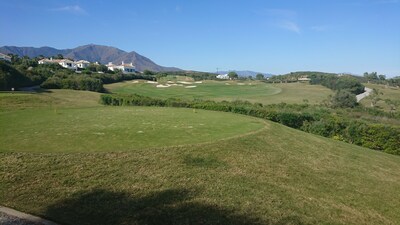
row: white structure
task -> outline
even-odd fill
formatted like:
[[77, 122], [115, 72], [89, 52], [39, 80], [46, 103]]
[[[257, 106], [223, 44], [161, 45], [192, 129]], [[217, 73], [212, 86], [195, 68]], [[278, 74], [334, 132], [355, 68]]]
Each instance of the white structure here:
[[57, 60], [53, 60], [52, 58], [49, 59], [45, 58], [40, 60], [39, 59], [38, 64], [47, 64], [54, 63], [59, 63], [55, 61]]
[[133, 66], [133, 63], [128, 64], [124, 64], [123, 60], [121, 64], [122, 65], [115, 65], [111, 63], [113, 62], [109, 62], [107, 65], [108, 69], [112, 71], [120, 70], [124, 73], [132, 73], [136, 72], [135, 66]]
[[46, 58], [38, 61], [38, 64], [46, 64], [57, 63], [63, 67], [66, 68], [76, 70], [77, 68], [77, 66], [75, 62], [68, 59], [51, 59], [53, 58], [47, 59]]
[[0, 60], [8, 61], [11, 62], [11, 57], [2, 53], [0, 53]]
[[307, 77], [300, 77], [299, 76], [298, 81], [310, 81], [311, 79]]
[[67, 59], [63, 59], [58, 62], [61, 66], [65, 68], [77, 70], [75, 69], [77, 68], [75, 62]]
[[221, 75], [217, 75], [216, 78], [219, 79], [229, 79], [229, 78], [228, 74], [219, 74]]
[[80, 60], [75, 62], [77, 68], [83, 69], [88, 67], [90, 64], [90, 62], [84, 60]]

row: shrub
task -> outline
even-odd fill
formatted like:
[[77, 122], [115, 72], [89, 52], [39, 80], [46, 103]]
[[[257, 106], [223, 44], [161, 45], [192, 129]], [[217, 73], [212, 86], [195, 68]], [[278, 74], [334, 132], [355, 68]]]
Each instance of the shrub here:
[[335, 107], [343, 108], [347, 108], [345, 107], [352, 108], [353, 108], [358, 105], [356, 97], [356, 95], [347, 90], [338, 90], [335, 95], [331, 98], [332, 107], [337, 108]]

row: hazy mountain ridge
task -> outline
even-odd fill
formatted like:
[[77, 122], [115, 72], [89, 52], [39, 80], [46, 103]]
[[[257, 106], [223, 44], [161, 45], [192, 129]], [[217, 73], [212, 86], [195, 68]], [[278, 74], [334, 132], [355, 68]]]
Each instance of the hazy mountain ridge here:
[[235, 70], [231, 70], [229, 71], [218, 71], [218, 74], [228, 74], [230, 72], [235, 72], [239, 75], [238, 76], [246, 77], [250, 76], [254, 77], [258, 74], [260, 73], [264, 75], [266, 77], [270, 77], [274, 75], [269, 73], [258, 72], [246, 70], [239, 71]]
[[158, 65], [148, 58], [141, 55], [133, 51], [131, 52], [126, 52], [120, 49], [114, 47], [99, 45], [90, 44], [88, 45], [81, 46], [71, 49], [57, 49], [50, 47], [42, 47], [38, 48], [32, 47], [28, 47], [6, 46], [0, 47], [0, 52], [6, 54], [12, 53], [17, 55], [22, 56], [36, 57], [42, 55], [46, 57], [54, 56], [58, 54], [62, 54], [65, 58], [71, 58], [77, 60], [83, 59], [92, 62], [99, 62], [103, 64], [107, 64], [108, 62], [112, 62], [115, 64], [119, 64], [123, 61], [126, 63], [133, 63], [137, 70], [141, 71], [145, 70], [158, 71], [178, 71], [182, 69], [174, 67], [166, 67]]

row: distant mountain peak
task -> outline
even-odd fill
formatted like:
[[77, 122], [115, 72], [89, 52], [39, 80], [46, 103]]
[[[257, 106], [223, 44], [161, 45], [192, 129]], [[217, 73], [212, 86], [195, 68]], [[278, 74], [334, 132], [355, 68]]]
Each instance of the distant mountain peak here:
[[77, 60], [86, 60], [92, 62], [99, 62], [103, 64], [110, 62], [117, 64], [120, 64], [122, 61], [127, 62], [132, 62], [135, 66], [138, 71], [148, 70], [155, 71], [180, 71], [181, 69], [173, 67], [166, 67], [158, 65], [148, 58], [141, 55], [133, 51], [129, 52], [124, 51], [115, 47], [95, 44], [91, 43], [91, 44], [84, 45], [71, 49], [57, 49], [50, 47], [45, 46], [40, 48], [28, 47], [4, 46], [0, 48], [0, 52], [6, 54], [12, 53], [17, 55], [22, 56], [36, 57], [42, 55], [46, 57], [54, 56], [60, 54], [67, 58], [71, 58]]

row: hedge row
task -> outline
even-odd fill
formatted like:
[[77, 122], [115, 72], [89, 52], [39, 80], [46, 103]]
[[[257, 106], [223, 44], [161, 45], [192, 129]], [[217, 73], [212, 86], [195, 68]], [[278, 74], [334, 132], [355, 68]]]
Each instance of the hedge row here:
[[105, 105], [122, 106], [148, 106], [171, 107], [179, 107], [201, 109], [237, 113], [270, 120], [276, 122], [278, 122], [293, 128], [300, 129], [304, 122], [313, 120], [313, 116], [306, 113], [284, 112], [279, 112], [274, 110], [270, 110], [259, 103], [254, 104], [246, 101], [237, 101], [229, 102], [225, 101], [221, 102], [217, 102], [208, 100], [200, 100], [188, 101], [180, 99], [171, 98], [167, 99], [160, 99], [143, 96], [134, 94], [135, 95], [117, 95], [105, 94], [101, 96], [101, 103]]
[[112, 74], [93, 74], [87, 75], [77, 74], [73, 72], [69, 71], [58, 71], [55, 75], [50, 77], [45, 81], [41, 85], [42, 88], [53, 89], [65, 89], [84, 90], [100, 92], [103, 92], [104, 90], [103, 84], [114, 83], [126, 80], [139, 79], [151, 80], [156, 79], [151, 76], [132, 74], [124, 74], [120, 73]]
[[101, 96], [101, 103], [105, 105], [122, 106], [148, 106], [171, 107], [179, 107], [200, 109], [229, 112], [247, 115], [274, 121], [293, 128], [302, 130], [311, 133], [339, 140], [392, 154], [400, 155], [400, 128], [382, 125], [370, 124], [352, 119], [347, 119], [329, 115], [325, 112], [308, 113], [301, 110], [302, 105], [291, 105], [285, 104], [264, 106], [258, 103], [254, 104], [246, 101], [220, 102], [200, 100], [189, 101], [180, 99], [160, 99], [137, 95], [125, 95], [105, 94]]

